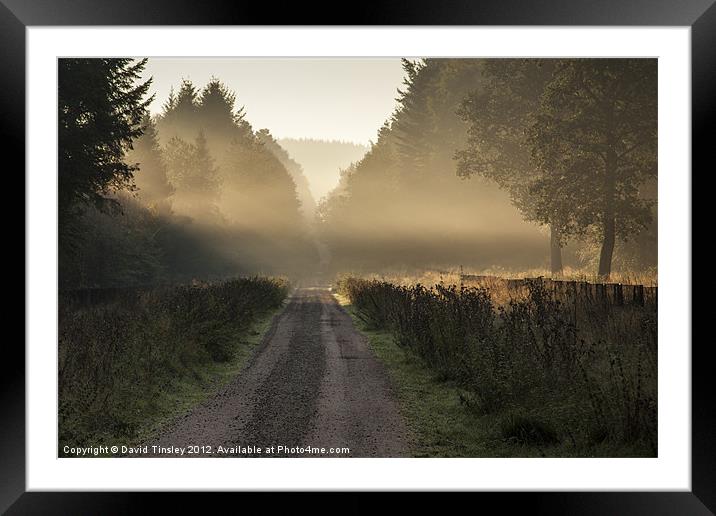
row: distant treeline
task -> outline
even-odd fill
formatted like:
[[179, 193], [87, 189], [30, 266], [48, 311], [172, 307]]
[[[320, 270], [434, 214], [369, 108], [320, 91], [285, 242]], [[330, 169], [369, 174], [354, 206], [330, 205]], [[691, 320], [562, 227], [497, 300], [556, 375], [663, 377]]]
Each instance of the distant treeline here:
[[139, 82], [146, 60], [116, 59], [61, 59], [59, 63], [59, 138], [60, 288], [120, 286], [186, 282], [194, 278], [216, 278], [249, 273], [294, 274], [317, 262], [317, 252], [309, 228], [315, 206], [300, 166], [280, 147], [267, 130], [254, 131], [241, 109], [235, 109], [235, 96], [216, 78], [200, 90], [186, 80], [171, 94], [160, 115], [150, 118], [147, 108], [153, 97], [147, 97], [151, 81]]
[[337, 178], [339, 170], [347, 168], [353, 163], [358, 162], [369, 150], [368, 146], [352, 142], [335, 140], [322, 140], [310, 138], [280, 138], [279, 143], [290, 155], [302, 165], [312, 187], [316, 201], [318, 201], [336, 186]]
[[335, 269], [374, 270], [400, 263], [415, 266], [462, 263], [471, 266], [535, 267], [550, 264], [554, 273], [563, 269], [563, 248], [573, 264], [591, 267], [606, 277], [613, 267], [632, 270], [656, 267], [657, 92], [656, 59], [427, 59], [416, 61], [402, 60], [406, 76], [398, 98], [399, 106], [381, 129], [365, 158], [343, 171], [339, 186], [320, 204], [321, 236], [331, 250]]

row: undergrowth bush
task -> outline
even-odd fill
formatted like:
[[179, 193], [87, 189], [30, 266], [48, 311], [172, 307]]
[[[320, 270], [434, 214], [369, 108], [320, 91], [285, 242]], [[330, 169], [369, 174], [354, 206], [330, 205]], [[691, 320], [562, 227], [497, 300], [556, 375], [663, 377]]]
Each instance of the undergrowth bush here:
[[525, 281], [526, 295], [498, 303], [491, 289], [440, 284], [430, 288], [420, 285], [396, 285], [389, 282], [348, 277], [339, 280], [338, 289], [352, 302], [358, 316], [368, 327], [391, 331], [397, 344], [420, 357], [440, 378], [454, 382], [469, 393], [460, 395], [461, 401], [475, 412], [507, 414], [500, 425], [502, 437], [513, 442], [550, 444], [562, 441], [581, 447], [608, 441], [619, 444], [635, 444], [656, 454], [656, 355], [656, 304], [616, 306], [593, 302], [587, 298], [574, 298], [569, 303], [559, 298], [541, 280]]
[[214, 284], [150, 289], [109, 289], [102, 291], [79, 291], [61, 292], [59, 298], [59, 439], [61, 444], [82, 445], [102, 437], [108, 437], [131, 440], [135, 438], [149, 416], [160, 409], [161, 397], [185, 378], [200, 382], [207, 364], [225, 362], [231, 359], [240, 342], [240, 338], [262, 313], [280, 306], [288, 291], [288, 284], [282, 280], [263, 278], [241, 278]]

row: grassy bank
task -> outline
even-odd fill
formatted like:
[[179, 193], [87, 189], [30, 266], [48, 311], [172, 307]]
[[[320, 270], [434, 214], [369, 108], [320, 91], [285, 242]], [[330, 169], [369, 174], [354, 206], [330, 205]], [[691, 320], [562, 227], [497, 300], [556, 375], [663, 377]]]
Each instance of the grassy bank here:
[[369, 341], [376, 355], [387, 365], [398, 388], [402, 410], [415, 435], [414, 452], [415, 456], [457, 456], [478, 457], [501, 456], [654, 456], [656, 452], [656, 356], [655, 312], [649, 307], [609, 309], [603, 313], [580, 307], [575, 328], [574, 308], [567, 309], [536, 291], [527, 299], [500, 307], [494, 306], [487, 291], [476, 289], [428, 290], [353, 279], [353, 284], [341, 283], [339, 297]]
[[77, 446], [104, 444], [133, 444], [149, 437], [160, 426], [210, 396], [240, 371], [251, 352], [268, 329], [274, 315], [281, 310], [289, 285], [279, 279], [247, 278], [196, 287], [132, 290], [91, 295], [61, 294], [59, 320], [59, 448], [61, 457], [64, 445]]
[[401, 412], [411, 431], [412, 437], [411, 450], [414, 457], [498, 457], [511, 455], [514, 451], [494, 437], [490, 429], [492, 422], [465, 411], [460, 402], [457, 387], [452, 383], [439, 379], [414, 356], [397, 346], [390, 332], [370, 329], [358, 316], [355, 308], [345, 296], [338, 294], [337, 298], [352, 318], [356, 326], [367, 338], [370, 348], [387, 367], [398, 395]]

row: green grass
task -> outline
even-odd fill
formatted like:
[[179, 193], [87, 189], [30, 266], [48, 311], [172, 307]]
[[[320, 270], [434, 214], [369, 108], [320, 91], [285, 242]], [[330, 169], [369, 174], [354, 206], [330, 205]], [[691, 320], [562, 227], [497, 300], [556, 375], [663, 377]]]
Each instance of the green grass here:
[[274, 318], [280, 314], [289, 301], [285, 299], [282, 306], [276, 309], [268, 311], [258, 317], [247, 333], [238, 332], [235, 336], [236, 345], [234, 349], [232, 358], [226, 362], [208, 362], [198, 376], [184, 377], [175, 381], [172, 389], [168, 389], [163, 391], [157, 404], [161, 407], [144, 429], [140, 433], [140, 442], [152, 437], [157, 431], [177, 417], [187, 412], [215, 394], [242, 371], [253, 350], [258, 346], [269, 329]]
[[[469, 393], [460, 389], [452, 382], [443, 380], [421, 362], [419, 357], [399, 347], [389, 332], [368, 329], [345, 296], [334, 294], [338, 301], [351, 316], [357, 329], [366, 336], [371, 349], [387, 368], [397, 393], [401, 412], [411, 432], [411, 454], [415, 457], [597, 457], [648, 456], [650, 451], [606, 443], [588, 447], [575, 446], [568, 442], [551, 443], [552, 436], [550, 431], [539, 418], [530, 417], [518, 412], [503, 411], [495, 414], [481, 414], [472, 408]], [[512, 438], [504, 438], [507, 433]]]

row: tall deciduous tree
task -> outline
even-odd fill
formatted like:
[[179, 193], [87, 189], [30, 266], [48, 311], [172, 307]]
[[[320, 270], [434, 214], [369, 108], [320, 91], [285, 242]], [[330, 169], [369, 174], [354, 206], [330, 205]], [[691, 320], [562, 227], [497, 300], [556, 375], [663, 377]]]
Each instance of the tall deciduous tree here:
[[546, 211], [537, 216], [535, 202], [530, 191], [530, 185], [539, 180], [543, 172], [531, 159], [527, 129], [537, 110], [541, 96], [554, 70], [555, 62], [550, 60], [518, 59], [485, 60], [482, 65], [481, 84], [466, 96], [458, 111], [458, 115], [469, 125], [466, 147], [456, 153], [458, 176], [467, 177], [478, 175], [491, 179], [510, 194], [513, 202], [528, 220], [537, 220], [550, 226], [550, 258], [552, 274], [559, 274], [563, 269], [561, 251], [564, 235], [560, 230], [562, 215], [558, 210]]
[[651, 203], [639, 196], [639, 188], [657, 175], [657, 63], [655, 59], [586, 59], [560, 61], [542, 97], [539, 110], [531, 125], [529, 141], [533, 150], [533, 158], [544, 174], [529, 189], [535, 205], [536, 218], [546, 222], [555, 211], [560, 212], [564, 222], [561, 230], [568, 234], [581, 235], [596, 226], [602, 241], [598, 272], [601, 277], [609, 278], [616, 237], [625, 239], [646, 227], [651, 219]]

